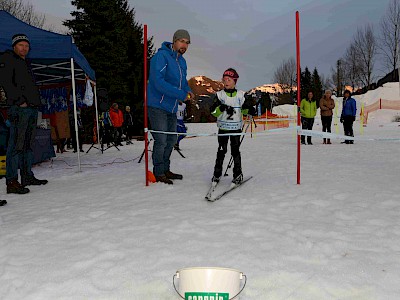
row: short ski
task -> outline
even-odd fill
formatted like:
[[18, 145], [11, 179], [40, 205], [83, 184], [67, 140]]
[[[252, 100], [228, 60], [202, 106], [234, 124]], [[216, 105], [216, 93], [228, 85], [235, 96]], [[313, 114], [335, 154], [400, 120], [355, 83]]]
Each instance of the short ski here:
[[213, 202], [218, 200], [230, 192], [241, 186], [243, 184], [252, 178], [254, 176], [251, 176], [245, 179], [239, 184], [234, 184], [232, 185], [226, 190], [220, 194], [214, 197], [212, 197], [206, 198], [208, 201]]
[[205, 199], [210, 201], [210, 199], [217, 186], [219, 182], [219, 181], [217, 182], [212, 182], [211, 186], [207, 193], [205, 197]]

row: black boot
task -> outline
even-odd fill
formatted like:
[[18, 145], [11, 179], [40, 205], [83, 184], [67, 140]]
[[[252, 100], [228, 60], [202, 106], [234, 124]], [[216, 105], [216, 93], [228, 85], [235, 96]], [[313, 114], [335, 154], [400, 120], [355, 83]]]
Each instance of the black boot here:
[[177, 174], [170, 171], [167, 171], [165, 174], [165, 176], [169, 179], [175, 179], [182, 180], [183, 178], [184, 177], [180, 174]]
[[3, 206], [7, 204], [7, 201], [5, 200], [0, 200], [0, 206]]
[[160, 176], [155, 176], [156, 180], [156, 182], [162, 182], [167, 184], [171, 184], [172, 186], [173, 182], [173, 181], [169, 179], [164, 175]]
[[48, 183], [48, 180], [40, 180], [36, 178], [33, 176], [25, 176], [21, 178], [21, 185], [25, 187], [25, 186], [32, 185], [44, 185]]

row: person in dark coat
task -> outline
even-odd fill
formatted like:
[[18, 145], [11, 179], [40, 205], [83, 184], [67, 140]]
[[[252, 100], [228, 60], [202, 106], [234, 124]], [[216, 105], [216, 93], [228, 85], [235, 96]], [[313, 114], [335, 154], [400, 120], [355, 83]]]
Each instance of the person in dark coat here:
[[133, 122], [133, 114], [132, 114], [130, 106], [126, 106], [125, 108], [124, 119], [124, 126], [125, 130], [126, 142], [127, 145], [132, 144], [133, 132], [134, 123]]
[[[12, 39], [12, 43], [13, 51], [9, 50], [0, 56], [0, 84], [5, 92], [5, 96], [9, 107], [8, 114], [8, 119], [11, 124], [7, 150], [6, 165], [6, 175], [7, 193], [11, 193], [24, 194], [29, 192], [28, 185], [42, 185], [47, 183], [47, 180], [40, 180], [35, 177], [32, 171], [33, 157], [33, 143], [35, 138], [36, 126], [38, 115], [38, 108], [41, 104], [39, 92], [34, 80], [34, 76], [30, 66], [26, 58], [30, 49], [30, 43], [28, 37], [24, 34], [15, 34]], [[18, 180], [18, 168], [20, 168], [21, 180], [21, 184]]]
[[[342, 112], [340, 120], [341, 123], [343, 123], [344, 131], [344, 135], [354, 137], [353, 124], [356, 118], [356, 111], [357, 111], [355, 99], [351, 97], [351, 93], [349, 90], [345, 90], [344, 94]], [[342, 143], [349, 144], [353, 144], [355, 140], [346, 140]]]

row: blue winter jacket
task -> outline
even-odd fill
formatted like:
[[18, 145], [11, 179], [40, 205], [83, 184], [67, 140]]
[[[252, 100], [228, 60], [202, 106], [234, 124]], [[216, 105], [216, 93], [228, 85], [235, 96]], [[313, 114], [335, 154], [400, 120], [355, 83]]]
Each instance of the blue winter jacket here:
[[343, 101], [343, 105], [341, 117], [348, 116], [356, 116], [356, 111], [357, 111], [355, 99], [351, 98], [345, 99]]
[[184, 100], [190, 90], [186, 77], [187, 75], [187, 67], [186, 62], [182, 55], [178, 55], [178, 52], [172, 50], [172, 42], [164, 42], [157, 52], [152, 58], [150, 64], [149, 80], [147, 92], [148, 94], [148, 106], [159, 108], [171, 113], [176, 113], [178, 108], [179, 100]]

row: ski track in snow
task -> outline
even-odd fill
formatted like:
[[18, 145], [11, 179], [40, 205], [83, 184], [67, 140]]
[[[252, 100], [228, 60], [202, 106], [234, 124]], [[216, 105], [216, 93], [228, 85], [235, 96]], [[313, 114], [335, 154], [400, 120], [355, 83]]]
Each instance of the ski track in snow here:
[[[47, 186], [33, 187], [28, 195], [6, 195], [4, 180], [0, 187], [0, 194], [10, 203], [0, 209], [0, 299], [178, 299], [172, 285], [172, 277], [178, 269], [194, 266], [213, 266], [235, 268], [247, 275], [248, 283], [240, 299], [386, 299], [398, 299], [400, 294], [400, 227], [399, 223], [400, 209], [398, 175], [400, 171], [399, 142], [356, 141], [354, 145], [344, 145], [333, 139], [333, 145], [322, 145], [319, 139], [313, 138], [314, 146], [302, 146], [302, 170], [301, 185], [296, 185], [296, 143], [291, 132], [245, 138], [241, 149], [244, 174], [255, 176], [249, 182], [214, 203], [205, 201], [204, 197], [210, 184], [217, 147], [216, 137], [187, 138], [181, 142], [185, 160], [174, 151], [172, 157], [172, 171], [183, 173], [184, 179], [171, 186], [157, 183], [144, 187], [144, 163], [131, 162], [108, 164], [118, 158], [129, 160], [139, 157], [143, 150], [143, 141], [122, 147], [120, 152], [113, 148], [100, 155], [96, 149], [82, 156], [83, 172], [77, 173], [76, 162], [75, 154], [69, 153], [57, 157], [53, 163], [47, 162], [33, 168], [37, 177], [50, 179]], [[365, 128], [364, 136], [399, 137], [399, 129], [395, 123], [382, 127], [372, 125]], [[188, 124], [190, 132], [215, 132], [216, 124]], [[229, 186], [232, 172], [222, 179], [219, 189]], [[355, 123], [356, 136], [359, 136], [359, 124]], [[314, 129], [321, 130], [317, 121]], [[225, 166], [230, 158], [227, 152]]]

